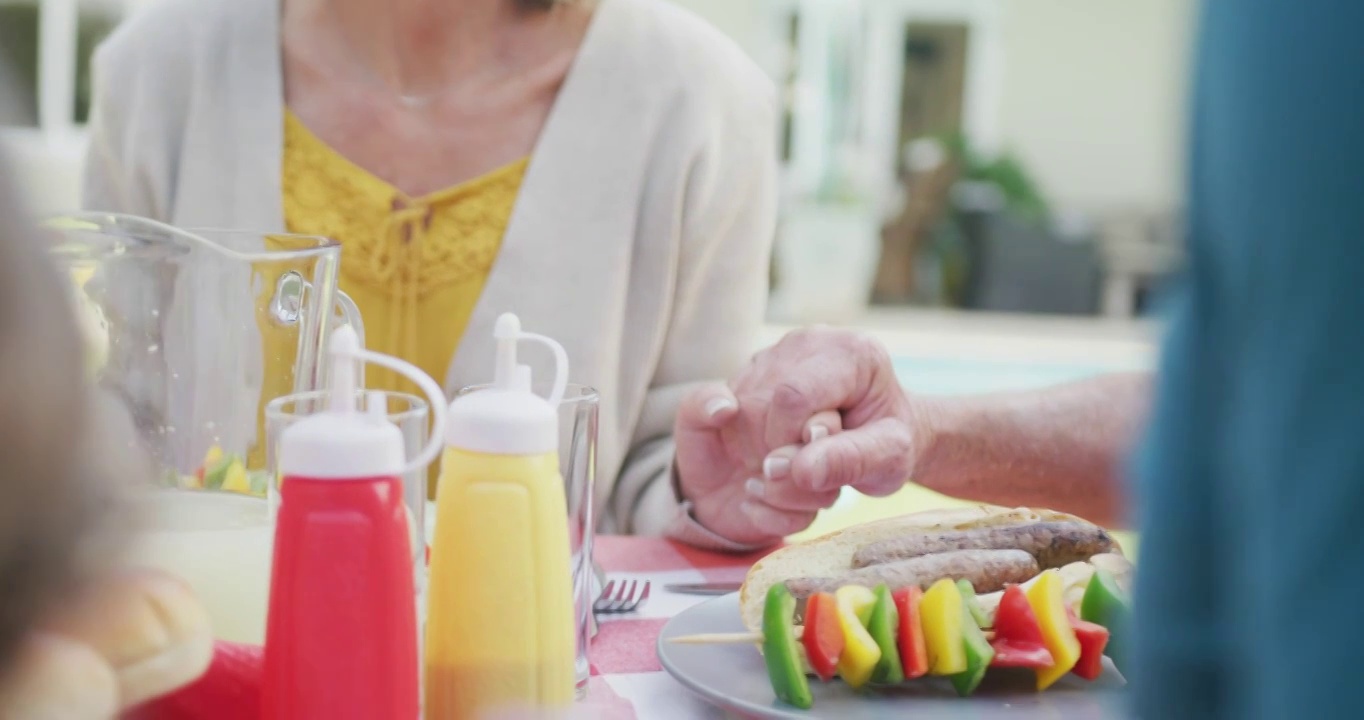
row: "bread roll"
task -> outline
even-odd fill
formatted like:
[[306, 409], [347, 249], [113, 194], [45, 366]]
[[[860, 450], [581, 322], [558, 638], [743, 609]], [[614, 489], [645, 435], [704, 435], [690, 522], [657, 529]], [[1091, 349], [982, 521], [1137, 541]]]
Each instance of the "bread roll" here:
[[187, 585], [173, 576], [156, 570], [130, 569], [100, 587], [73, 611], [64, 614], [51, 626], [54, 631], [87, 643], [109, 663], [117, 680], [119, 708], [126, 708], [175, 689], [198, 678], [208, 667], [213, 654], [213, 637], [207, 612]]

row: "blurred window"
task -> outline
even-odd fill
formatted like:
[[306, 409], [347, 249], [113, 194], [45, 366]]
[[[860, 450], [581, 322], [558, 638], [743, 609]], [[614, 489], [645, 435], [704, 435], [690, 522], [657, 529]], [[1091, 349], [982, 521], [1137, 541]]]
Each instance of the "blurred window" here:
[[4, 67], [3, 75], [12, 86], [16, 96], [0, 113], [0, 126], [60, 130], [84, 124], [88, 118], [91, 89], [90, 59], [94, 49], [113, 29], [124, 16], [128, 7], [123, 0], [0, 0], [0, 62]]
[[38, 79], [38, 29], [39, 13], [38, 0], [0, 0], [0, 65], [4, 66], [0, 74], [0, 84], [7, 85], [3, 91], [13, 93], [2, 98], [3, 106], [0, 110], [0, 125], [12, 127], [38, 127], [37, 83]]

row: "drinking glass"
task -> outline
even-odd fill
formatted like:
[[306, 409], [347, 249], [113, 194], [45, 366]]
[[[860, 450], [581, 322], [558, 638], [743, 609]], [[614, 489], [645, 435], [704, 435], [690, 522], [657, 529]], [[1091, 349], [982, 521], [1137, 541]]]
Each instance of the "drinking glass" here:
[[[575, 658], [576, 684], [579, 697], [584, 697], [590, 675], [590, 666], [588, 654], [592, 613], [594, 577], [592, 561], [592, 549], [594, 534], [594, 501], [598, 428], [599, 396], [596, 390], [587, 386], [569, 383], [559, 406], [559, 450], [560, 472], [564, 480], [567, 509], [575, 617], [576, 654]], [[491, 385], [479, 385], [460, 389], [458, 396], [486, 389]], [[534, 388], [541, 397], [549, 394], [548, 386]]]
[[[405, 457], [412, 458], [418, 455], [428, 441], [429, 405], [425, 399], [411, 394], [378, 390], [357, 390], [356, 405], [358, 412], [366, 412], [377, 403], [382, 408], [387, 419], [398, 428], [403, 438]], [[279, 397], [266, 406], [267, 464], [276, 471], [269, 487], [270, 510], [277, 508], [280, 496], [278, 469], [280, 436], [285, 429], [304, 418], [328, 409], [330, 391], [322, 390]], [[415, 587], [419, 598], [423, 595], [426, 582], [425, 541], [425, 523], [427, 471], [423, 468], [408, 473], [402, 477], [405, 503], [409, 514]]]

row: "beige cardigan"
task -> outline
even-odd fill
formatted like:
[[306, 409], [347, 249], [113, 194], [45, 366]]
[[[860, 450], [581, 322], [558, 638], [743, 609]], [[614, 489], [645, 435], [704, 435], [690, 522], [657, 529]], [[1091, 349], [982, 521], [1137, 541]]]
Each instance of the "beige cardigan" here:
[[[555, 336], [567, 349], [573, 381], [595, 386], [602, 396], [597, 484], [598, 529], [609, 532], [676, 535], [704, 544], [707, 539], [687, 522], [670, 483], [672, 421], [682, 396], [697, 382], [728, 377], [745, 362], [762, 318], [776, 205], [775, 98], [770, 81], [733, 44], [694, 16], [662, 0], [603, 0], [534, 151], [500, 254], [444, 383], [448, 392], [492, 378], [492, 324], [498, 313], [515, 311], [528, 329]], [[159, 0], [121, 26], [95, 54], [92, 135], [83, 202], [87, 209], [131, 213], [186, 227], [229, 227], [273, 232], [284, 229], [281, 193], [282, 99], [279, 0]], [[546, 378], [545, 364], [535, 363], [538, 377]]]

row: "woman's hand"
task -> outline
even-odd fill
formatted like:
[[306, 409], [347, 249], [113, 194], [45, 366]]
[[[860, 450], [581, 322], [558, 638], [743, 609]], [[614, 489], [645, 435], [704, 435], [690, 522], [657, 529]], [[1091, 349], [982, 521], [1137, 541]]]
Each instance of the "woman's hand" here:
[[808, 527], [819, 509], [830, 506], [837, 497], [837, 491], [814, 493], [800, 491], [789, 483], [770, 483], [765, 480], [766, 471], [776, 470], [777, 461], [764, 463], [770, 451], [763, 438], [764, 418], [749, 408], [740, 406], [733, 392], [723, 384], [714, 384], [695, 390], [684, 402], [677, 417], [674, 433], [677, 450], [677, 469], [682, 497], [692, 502], [694, 518], [704, 527], [728, 540], [744, 545], [760, 545], [779, 541], [782, 537]]
[[845, 485], [873, 496], [893, 493], [908, 479], [926, 424], [916, 418], [894, 375], [889, 356], [878, 343], [854, 332], [824, 329], [795, 331], [759, 355], [728, 386], [714, 385], [698, 389], [684, 403], [676, 423], [677, 458], [682, 495], [693, 503], [696, 521], [736, 543], [775, 540], [808, 527], [819, 510], [832, 505]]

